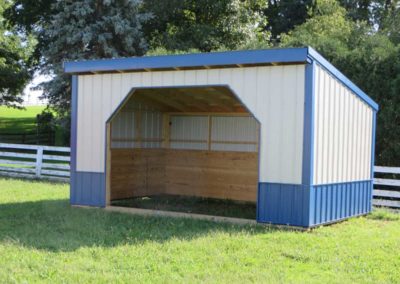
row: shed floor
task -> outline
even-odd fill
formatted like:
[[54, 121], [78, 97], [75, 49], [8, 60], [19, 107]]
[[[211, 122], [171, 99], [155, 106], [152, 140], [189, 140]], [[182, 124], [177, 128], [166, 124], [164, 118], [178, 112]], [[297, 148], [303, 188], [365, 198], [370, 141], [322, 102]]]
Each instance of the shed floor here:
[[226, 200], [206, 198], [169, 195], [155, 195], [157, 196], [139, 197], [127, 199], [116, 200], [111, 202], [112, 206], [128, 207], [135, 208], [159, 210], [166, 211], [190, 213], [202, 214], [218, 216], [251, 219], [256, 219], [256, 204], [248, 202], [238, 202]]

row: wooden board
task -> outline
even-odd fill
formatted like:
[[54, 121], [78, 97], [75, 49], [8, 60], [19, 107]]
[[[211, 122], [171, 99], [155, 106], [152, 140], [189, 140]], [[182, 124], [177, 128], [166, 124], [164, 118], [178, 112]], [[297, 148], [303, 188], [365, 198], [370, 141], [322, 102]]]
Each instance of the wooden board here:
[[115, 199], [158, 194], [170, 194], [216, 198], [256, 202], [258, 179], [258, 153], [187, 150], [161, 149], [112, 149], [111, 174], [111, 199]]
[[163, 149], [112, 149], [111, 160], [111, 191], [110, 196], [111, 200], [133, 197], [134, 196], [145, 196], [163, 193], [165, 185], [165, 154]]

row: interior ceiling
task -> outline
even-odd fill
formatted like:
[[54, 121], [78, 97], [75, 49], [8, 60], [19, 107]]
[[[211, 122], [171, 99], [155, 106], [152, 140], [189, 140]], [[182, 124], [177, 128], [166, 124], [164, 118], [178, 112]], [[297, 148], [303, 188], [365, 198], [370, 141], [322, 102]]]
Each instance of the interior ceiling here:
[[157, 110], [164, 112], [205, 112], [228, 113], [248, 113], [245, 107], [227, 87], [217, 86], [213, 87], [196, 87], [160, 88], [140, 89], [135, 91], [135, 92], [126, 105], [126, 109], [131, 107], [133, 102], [137, 102], [148, 105]]

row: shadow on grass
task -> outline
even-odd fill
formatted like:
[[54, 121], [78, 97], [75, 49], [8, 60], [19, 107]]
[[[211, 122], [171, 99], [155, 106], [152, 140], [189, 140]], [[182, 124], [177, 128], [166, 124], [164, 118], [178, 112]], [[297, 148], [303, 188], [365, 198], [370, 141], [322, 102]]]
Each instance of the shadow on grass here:
[[35, 116], [31, 118], [12, 118], [0, 117], [0, 125], [1, 133], [15, 133], [34, 132], [36, 129], [36, 118]]
[[190, 240], [213, 233], [221, 232], [231, 234], [245, 233], [250, 234], [268, 233], [278, 231], [276, 229], [258, 226], [238, 226], [213, 222], [187, 219], [155, 217], [145, 217], [126, 214], [107, 212], [101, 209], [87, 209], [70, 207], [69, 202], [66, 198], [65, 200], [46, 200], [34, 202], [0, 204], [0, 241], [20, 244], [25, 246], [48, 251], [73, 251], [82, 247], [90, 247], [94, 246], [111, 247], [126, 244], [134, 244], [152, 241], [161, 243], [173, 239]]

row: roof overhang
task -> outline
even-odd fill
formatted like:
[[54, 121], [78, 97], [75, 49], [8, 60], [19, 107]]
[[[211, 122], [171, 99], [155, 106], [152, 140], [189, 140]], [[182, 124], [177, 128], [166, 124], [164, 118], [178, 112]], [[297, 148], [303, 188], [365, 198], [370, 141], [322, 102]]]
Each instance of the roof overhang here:
[[236, 67], [264, 65], [293, 64], [306, 63], [308, 54], [307, 48], [289, 48], [285, 49], [276, 49], [256, 50], [236, 51], [218, 52], [176, 55], [150, 56], [123, 58], [64, 62], [64, 72], [73, 74], [88, 73], [101, 73], [147, 71], [168, 70], [191, 69], [205, 69], [227, 67]]

